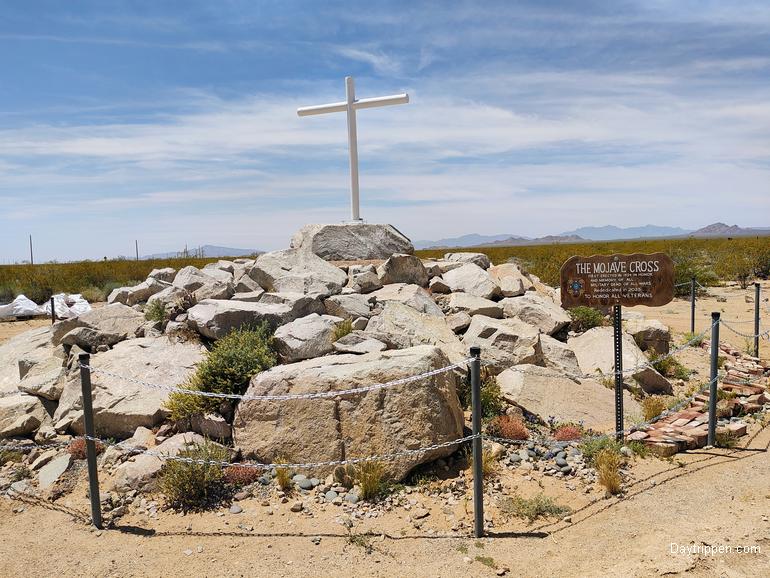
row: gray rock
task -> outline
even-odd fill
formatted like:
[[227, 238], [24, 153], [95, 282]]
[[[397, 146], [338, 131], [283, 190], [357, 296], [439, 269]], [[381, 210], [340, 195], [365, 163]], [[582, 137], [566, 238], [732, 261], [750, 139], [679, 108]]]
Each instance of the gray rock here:
[[300, 480], [296, 482], [297, 485], [300, 489], [305, 490], [311, 490], [313, 487], [311, 480], [307, 479]]
[[516, 318], [532, 326], [549, 335], [553, 335], [571, 323], [571, 318], [562, 308], [549, 299], [535, 292], [528, 292], [519, 297], [506, 298], [499, 302], [506, 318]]
[[349, 275], [349, 280], [346, 287], [351, 289], [357, 293], [367, 294], [382, 288], [382, 283], [377, 275], [375, 271], [362, 271], [364, 272], [353, 273]]
[[357, 330], [364, 331], [368, 325], [369, 319], [362, 317], [354, 319], [351, 326], [353, 330]]
[[462, 263], [472, 263], [483, 269], [489, 269], [491, 263], [488, 257], [484, 253], [466, 252], [457, 252], [453, 253], [448, 253], [444, 255], [444, 259], [448, 261], [454, 261]]
[[289, 305], [254, 302], [209, 299], [203, 301], [188, 310], [188, 325], [202, 335], [212, 339], [219, 339], [223, 337], [233, 329], [237, 329], [245, 325], [257, 325], [264, 322], [276, 327], [293, 320], [296, 316]]
[[577, 376], [581, 374], [576, 355], [568, 345], [548, 335], [542, 334], [540, 340], [544, 364], [547, 367], [558, 370], [568, 375]]
[[539, 333], [536, 329], [516, 319], [504, 319], [500, 320], [476, 314], [472, 319], [471, 324], [462, 339], [466, 349], [472, 346], [480, 346], [482, 350], [482, 356], [485, 362], [489, 363], [488, 368], [494, 373], [498, 373], [509, 366], [526, 363], [537, 364], [542, 363], [543, 358]]
[[395, 253], [414, 254], [414, 247], [408, 238], [389, 224], [349, 224], [307, 225], [301, 229], [292, 237], [291, 247], [304, 249], [324, 259], [332, 261], [386, 259]]
[[344, 353], [363, 354], [387, 350], [387, 345], [381, 341], [377, 340], [361, 331], [354, 331], [342, 337], [333, 343], [334, 350], [340, 353]]
[[68, 469], [72, 462], [72, 456], [68, 453], [64, 453], [54, 458], [41, 468], [38, 474], [38, 487], [42, 490], [46, 490], [55, 484], [64, 472]]
[[236, 292], [231, 299], [237, 301], [256, 302], [260, 301], [260, 300], [265, 293], [265, 291], [260, 288], [258, 290], [240, 293]]
[[483, 315], [494, 318], [503, 318], [503, 308], [494, 301], [466, 293], [459, 292], [450, 294], [448, 304], [449, 310], [454, 313], [459, 312], [467, 312], [470, 316], [479, 315]]
[[183, 288], [172, 286], [167, 286], [161, 291], [148, 298], [147, 302], [148, 306], [155, 302], [159, 302], [163, 304], [164, 308], [169, 315], [178, 315], [190, 308], [194, 303], [194, 297], [190, 292]]
[[463, 292], [487, 299], [491, 299], [500, 296], [500, 288], [490, 277], [487, 271], [480, 267], [472, 263], [466, 263], [460, 267], [447, 272], [442, 277], [445, 283], [450, 287], [453, 292]]
[[429, 289], [432, 294], [446, 294], [451, 293], [451, 288], [444, 282], [442, 278], [438, 277], [434, 277], [430, 279], [429, 285]]
[[265, 292], [256, 281], [255, 281], [245, 272], [235, 280], [234, 291], [235, 289], [236, 294], [240, 293]]
[[533, 290], [534, 286], [530, 279], [526, 276], [516, 264], [512, 263], [507, 263], [490, 267], [488, 271], [491, 279], [499, 286], [504, 297], [514, 297], [524, 295], [526, 291]]
[[404, 254], [394, 254], [388, 258], [385, 262], [377, 268], [377, 273], [380, 280], [383, 285], [395, 283], [399, 283], [412, 284], [420, 286], [427, 286], [428, 282], [428, 275], [420, 259], [414, 255]]
[[668, 353], [671, 339], [671, 334], [669, 328], [658, 320], [641, 318], [643, 319], [629, 319], [625, 324], [625, 330], [633, 336], [635, 341], [643, 351], [650, 350], [658, 354], [663, 355]]
[[29, 435], [36, 431], [47, 417], [47, 413], [39, 398], [29, 395], [20, 394], [0, 398], [0, 439], [4, 438]]
[[270, 293], [266, 292], [260, 297], [260, 302], [266, 304], [277, 304], [288, 305], [291, 309], [291, 320], [306, 316], [315, 313], [322, 315], [326, 313], [323, 301], [316, 295], [309, 295], [300, 293], [286, 292]]
[[324, 496], [326, 501], [329, 502], [333, 502], [338, 496], [337, 492], [330, 490], [326, 492]]
[[[90, 363], [97, 370], [92, 373], [93, 402], [95, 426], [101, 436], [124, 438], [131, 436], [139, 426], [151, 428], [162, 422], [168, 414], [163, 405], [169, 395], [167, 391], [149, 388], [124, 380], [98, 373], [100, 369], [133, 379], [162, 385], [177, 386], [184, 384], [192, 373], [196, 364], [202, 360], [205, 348], [195, 341], [175, 342], [169, 339], [140, 338], [121, 342], [109, 351], [93, 356]], [[78, 434], [83, 434], [80, 379], [78, 372], [69, 375], [54, 415], [54, 425], [60, 433], [69, 429]]]
[[292, 321], [278, 328], [273, 336], [280, 358], [286, 363], [290, 363], [306, 359], [322, 356], [334, 350], [333, 343], [333, 335], [338, 324], [342, 322], [342, 318], [329, 315], [319, 315], [315, 313]]
[[191, 418], [190, 422], [192, 430], [208, 438], [213, 439], [223, 440], [231, 438], [232, 432], [231, 427], [221, 415], [208, 413], [203, 415], [196, 415]]
[[255, 263], [248, 271], [249, 276], [259, 284], [265, 290], [271, 292], [291, 292], [327, 296], [338, 294], [347, 281], [347, 276], [342, 270], [310, 252], [296, 249], [291, 249], [262, 254], [258, 257]]
[[19, 391], [54, 401], [58, 400], [61, 395], [66, 375], [66, 369], [63, 365], [62, 359], [55, 357], [50, 357], [41, 361], [26, 359], [19, 359], [20, 371], [21, 375], [21, 366], [24, 361], [28, 364], [29, 369], [23, 372], [23, 376], [19, 382], [17, 387]]
[[446, 323], [454, 333], [462, 333], [468, 328], [471, 322], [471, 316], [467, 312], [461, 311], [446, 316]]
[[167, 268], [153, 269], [148, 276], [148, 278], [152, 278], [161, 281], [169, 283], [173, 281], [175, 277], [177, 272], [174, 268], [166, 267]]
[[349, 492], [345, 494], [344, 501], [348, 502], [352, 504], [356, 504], [359, 500], [359, 496], [353, 492]]
[[375, 303], [384, 305], [390, 302], [395, 302], [402, 303], [418, 311], [432, 316], [443, 317], [443, 313], [441, 309], [435, 302], [427, 291], [418, 285], [410, 284], [390, 284], [370, 294], [370, 299], [373, 299]]
[[145, 319], [143, 314], [125, 305], [118, 303], [114, 303], [101, 308], [93, 309], [75, 318], [59, 321], [52, 326], [51, 343], [55, 346], [60, 344], [63, 337], [75, 328], [84, 327], [92, 329], [98, 333], [111, 336], [110, 341], [117, 339], [122, 340], [134, 338], [141, 334]]
[[108, 297], [107, 303], [119, 303], [131, 306], [146, 302], [149, 297], [161, 291], [167, 286], [154, 277], [148, 277], [145, 281], [135, 286], [129, 287], [123, 287], [112, 291]]
[[232, 514], [239, 514], [243, 512], [243, 510], [241, 506], [237, 504], [232, 504], [229, 509], [229, 513]]
[[327, 314], [346, 319], [367, 318], [371, 317], [372, 313], [370, 309], [369, 301], [366, 296], [358, 294], [353, 294], [349, 295], [338, 295], [332, 296], [324, 300], [324, 305]]

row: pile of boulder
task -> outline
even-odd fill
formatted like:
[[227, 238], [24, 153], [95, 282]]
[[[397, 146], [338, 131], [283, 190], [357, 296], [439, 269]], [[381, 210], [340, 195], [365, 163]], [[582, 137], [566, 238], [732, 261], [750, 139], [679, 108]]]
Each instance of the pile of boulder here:
[[[168, 390], [150, 385], [183, 386], [212, 343], [234, 329], [266, 322], [275, 330], [275, 343], [281, 364], [252, 378], [247, 396], [341, 391], [418, 375], [466, 360], [470, 346], [480, 346], [487, 373], [497, 377], [504, 400], [537, 419], [582, 422], [593, 429], [611, 429], [614, 422], [613, 393], [602, 381], [613, 372], [611, 328], [595, 328], [580, 335], [570, 332], [570, 315], [560, 307], [559, 293], [512, 262], [493, 266], [483, 253], [452, 252], [439, 259], [421, 259], [409, 253], [397, 253], [378, 261], [338, 262], [324, 260], [298, 241], [295, 248], [262, 254], [255, 259], [219, 260], [200, 269], [192, 266], [153, 270], [142, 284], [113, 290], [105, 306], [46, 328], [33, 329], [0, 346], [0, 438], [27, 437], [43, 442], [84, 432], [77, 354], [91, 353], [94, 413], [97, 436], [123, 440], [134, 437], [139, 428], [159, 428], [168, 418]], [[449, 442], [463, 436], [464, 420], [457, 393], [467, 375], [464, 366], [403, 385], [353, 395], [282, 401], [244, 400], [233, 411], [203, 416], [191, 424], [196, 433], [231, 441], [244, 458], [271, 462], [279, 457], [302, 462], [329, 461], [361, 456], [389, 454]], [[624, 343], [624, 365], [647, 359], [637, 343], [656, 350], [667, 347], [666, 331], [656, 333], [639, 318]], [[402, 478], [416, 465], [449, 455], [457, 448], [451, 445], [386, 463], [393, 477]], [[670, 392], [671, 384], [652, 368], [635, 373], [628, 384], [648, 393]], [[145, 311], [163, 308], [163, 320], [147, 321]], [[638, 404], [628, 397], [626, 411], [638, 414]]]

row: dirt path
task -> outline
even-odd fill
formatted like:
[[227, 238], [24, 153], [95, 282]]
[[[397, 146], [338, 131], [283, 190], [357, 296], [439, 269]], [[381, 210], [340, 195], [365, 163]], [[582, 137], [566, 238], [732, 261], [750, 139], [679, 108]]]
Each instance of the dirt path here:
[[[0, 499], [0, 555], [3, 576], [159, 576], [182, 575], [207, 576], [494, 576], [497, 572], [483, 563], [510, 568], [511, 576], [644, 576], [676, 574], [691, 576], [770, 576], [770, 494], [770, 427], [760, 431], [757, 424], [747, 449], [698, 451], [678, 455], [674, 462], [646, 459], [633, 469], [635, 480], [625, 499], [600, 500], [573, 514], [571, 523], [505, 526], [483, 540], [432, 535], [426, 528], [404, 532], [404, 521], [392, 511], [382, 519], [368, 520], [356, 532], [371, 531], [374, 537], [357, 534], [353, 541], [332, 514], [317, 511], [313, 516], [290, 513], [287, 504], [275, 506], [271, 516], [257, 498], [243, 502], [243, 514], [234, 515], [222, 512], [183, 516], [161, 512], [157, 520], [131, 516], [121, 519], [121, 528], [94, 534], [84, 522], [88, 512], [84, 485], [57, 503]], [[760, 553], [671, 554], [671, 546], [759, 547]], [[317, 546], [311, 540], [318, 535], [321, 539]]]

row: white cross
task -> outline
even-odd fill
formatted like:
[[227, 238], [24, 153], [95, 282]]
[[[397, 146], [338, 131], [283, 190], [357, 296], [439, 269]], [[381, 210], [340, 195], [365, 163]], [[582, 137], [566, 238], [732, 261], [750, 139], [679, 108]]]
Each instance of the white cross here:
[[351, 195], [351, 217], [354, 222], [361, 222], [359, 211], [359, 191], [356, 114], [357, 109], [369, 108], [408, 103], [409, 99], [408, 93], [356, 100], [353, 78], [349, 76], [345, 78], [346, 84], [346, 101], [342, 102], [298, 108], [296, 113], [300, 116], [305, 116], [336, 112], [347, 112], [347, 118], [349, 149]]

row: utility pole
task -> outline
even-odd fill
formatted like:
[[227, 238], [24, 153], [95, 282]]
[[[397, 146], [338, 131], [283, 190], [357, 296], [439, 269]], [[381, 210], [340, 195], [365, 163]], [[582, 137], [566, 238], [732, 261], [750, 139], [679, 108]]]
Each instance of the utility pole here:
[[139, 258], [138, 243], [138, 240], [135, 240], [135, 247], [136, 259], [138, 262]]
[[33, 249], [32, 236], [30, 233], [29, 238], [30, 260], [30, 265], [34, 265]]

